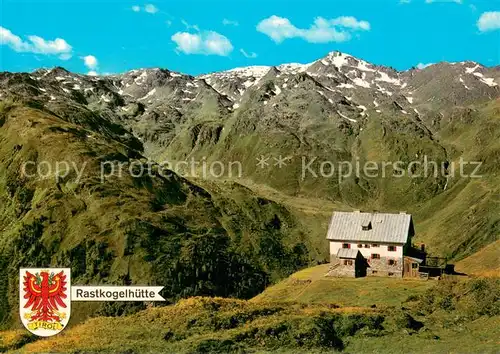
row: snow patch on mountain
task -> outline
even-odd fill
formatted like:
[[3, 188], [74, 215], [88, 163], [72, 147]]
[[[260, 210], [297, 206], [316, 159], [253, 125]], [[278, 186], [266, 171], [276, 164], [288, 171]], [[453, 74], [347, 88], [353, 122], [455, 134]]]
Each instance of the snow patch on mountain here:
[[226, 72], [222, 72], [219, 74], [225, 74], [225, 73], [230, 75], [232, 74], [243, 77], [249, 77], [260, 78], [266, 75], [270, 69], [270, 67], [268, 66], [250, 66], [248, 67], [236, 68], [225, 71]]
[[377, 81], [385, 82], [400, 86], [401, 85], [401, 81], [397, 78], [392, 78], [386, 73], [382, 71], [378, 71], [378, 74], [381, 76], [374, 79]]
[[494, 79], [492, 78], [484, 78], [484, 77], [480, 79], [480, 81], [486, 84], [491, 87], [494, 87], [499, 85], [494, 81]]
[[467, 90], [471, 90], [470, 89], [465, 83], [462, 77], [460, 77], [459, 80]]
[[359, 108], [363, 111], [359, 114], [362, 116], [364, 116], [366, 114], [366, 110], [367, 110], [366, 106], [360, 105], [358, 105], [357, 108]]
[[493, 78], [485, 78], [483, 74], [482, 73], [474, 72], [473, 75], [479, 78], [480, 81], [486, 84], [491, 87], [497, 86], [497, 84], [495, 83]]
[[357, 120], [350, 118], [346, 116], [337, 110], [337, 112], [339, 116], [352, 122], [357, 122]]
[[152, 96], [156, 93], [156, 88], [153, 88], [153, 89], [149, 91], [146, 95], [140, 98], [139, 99], [139, 100], [143, 100], [148, 98]]
[[341, 83], [341, 84], [336, 87], [339, 88], [347, 88], [352, 89], [355, 87], [351, 84]]
[[287, 63], [289, 64], [284, 64], [280, 65], [277, 67], [279, 71], [289, 74], [294, 74], [302, 72], [304, 72], [312, 65], [311, 63], [307, 64], [293, 63]]
[[466, 73], [470, 74], [474, 72], [476, 71], [474, 70], [477, 70], [480, 66], [478, 63], [476, 66], [469, 68], [467, 68], [465, 69]]
[[338, 52], [331, 52], [325, 58], [321, 60], [321, 63], [326, 66], [332, 64], [338, 68], [340, 68], [344, 66], [344, 65], [348, 65], [348, 58], [352, 58], [353, 57], [349, 55], [344, 53]]
[[355, 85], [366, 88], [370, 88], [372, 86], [368, 82], [360, 78], [356, 78], [352, 80]]

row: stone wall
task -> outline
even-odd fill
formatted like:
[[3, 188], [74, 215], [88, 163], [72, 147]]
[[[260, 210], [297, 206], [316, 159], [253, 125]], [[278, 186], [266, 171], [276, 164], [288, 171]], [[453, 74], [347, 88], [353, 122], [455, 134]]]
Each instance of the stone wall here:
[[337, 255], [332, 255], [331, 258], [331, 262], [327, 276], [338, 277], [354, 277], [356, 276], [355, 269], [355, 260], [352, 260], [352, 265], [345, 265], [344, 263], [344, 259], [340, 259], [335, 256]]
[[[394, 258], [382, 257], [379, 259], [368, 259], [369, 268], [367, 270], [367, 276], [381, 276], [388, 277], [386, 276], [397, 277], [403, 277], [403, 258]], [[395, 260], [396, 264], [394, 265], [389, 265], [389, 259]]]
[[[404, 266], [402, 258], [386, 257], [382, 257], [379, 259], [370, 259], [366, 260], [369, 266], [366, 270], [366, 276], [396, 277], [399, 278], [403, 277], [403, 270]], [[335, 255], [331, 255], [330, 260], [330, 268], [327, 275], [337, 277], [356, 277], [355, 259], [353, 260], [352, 265], [344, 265], [343, 263], [344, 259], [340, 259]], [[389, 265], [389, 260], [393, 260], [397, 263], [394, 265]]]

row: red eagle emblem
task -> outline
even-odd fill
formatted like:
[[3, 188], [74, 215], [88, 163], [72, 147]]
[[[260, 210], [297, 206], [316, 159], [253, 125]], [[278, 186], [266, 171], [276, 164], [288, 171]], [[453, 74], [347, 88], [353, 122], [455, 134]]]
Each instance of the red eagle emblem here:
[[62, 319], [58, 311], [58, 305], [66, 309], [66, 305], [62, 299], [67, 298], [66, 277], [63, 271], [56, 274], [44, 271], [34, 274], [27, 271], [24, 277], [24, 297], [27, 301], [23, 308], [31, 308], [31, 316], [30, 321], [34, 321], [61, 322]]

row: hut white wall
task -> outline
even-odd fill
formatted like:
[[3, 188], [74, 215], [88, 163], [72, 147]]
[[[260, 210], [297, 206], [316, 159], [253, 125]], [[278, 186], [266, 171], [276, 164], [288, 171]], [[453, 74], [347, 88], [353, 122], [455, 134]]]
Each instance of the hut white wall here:
[[[338, 250], [341, 248], [344, 243], [349, 243], [351, 249], [359, 250], [365, 258], [370, 259], [372, 253], [380, 254], [380, 257], [395, 258], [403, 258], [403, 252], [404, 244], [386, 243], [378, 243], [378, 247], [373, 247], [373, 243], [369, 243], [363, 242], [363, 247], [358, 249], [358, 244], [362, 243], [360, 242], [335, 241], [330, 241], [330, 255], [336, 255]], [[396, 251], [389, 251], [387, 246], [396, 246]], [[369, 244], [370, 248], [365, 248], [365, 244]]]

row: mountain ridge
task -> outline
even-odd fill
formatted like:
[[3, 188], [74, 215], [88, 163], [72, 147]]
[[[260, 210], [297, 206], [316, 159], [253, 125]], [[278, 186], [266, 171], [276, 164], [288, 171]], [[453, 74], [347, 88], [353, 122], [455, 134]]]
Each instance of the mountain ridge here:
[[[273, 67], [288, 67], [290, 68], [308, 66], [327, 57], [337, 54], [340, 54], [358, 59], [367, 63], [371, 63], [371, 62], [346, 52], [343, 52], [338, 50], [334, 50], [329, 52], [324, 56], [309, 63], [290, 62], [273, 65], [262, 65], [264, 64], [243, 66], [197, 74], [191, 74], [185, 73], [182, 75], [197, 77], [206, 76], [215, 73], [230, 71], [236, 71], [251, 68], [260, 68], [263, 70]], [[469, 60], [464, 60], [455, 62], [449, 61], [441, 61], [428, 64], [423, 67], [413, 66], [407, 69], [397, 69], [389, 65], [382, 64], [370, 64], [376, 66], [390, 68], [395, 71], [402, 73], [412, 70], [422, 70], [430, 66], [442, 64], [446, 64], [455, 65], [460, 64], [464, 65], [469, 63], [474, 65], [478, 64], [482, 67], [493, 69], [499, 67], [500, 65], [493, 65], [489, 66], [477, 61]], [[95, 76], [99, 76], [103, 77], [108, 76], [122, 75], [132, 71], [138, 71], [155, 69], [168, 70], [177, 73], [182, 73], [179, 71], [171, 70], [166, 67], [159, 67], [156, 66], [152, 67], [143, 67], [132, 69], [119, 73], [105, 73], [103, 74], [97, 73], [90, 75], [82, 73], [78, 75]], [[57, 66], [53, 67], [43, 67], [35, 69], [34, 71], [43, 70], [53, 70], [59, 68], [69, 72], [70, 71], [61, 66]]]

